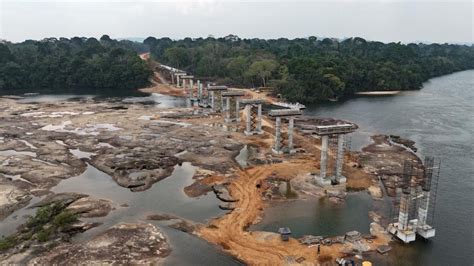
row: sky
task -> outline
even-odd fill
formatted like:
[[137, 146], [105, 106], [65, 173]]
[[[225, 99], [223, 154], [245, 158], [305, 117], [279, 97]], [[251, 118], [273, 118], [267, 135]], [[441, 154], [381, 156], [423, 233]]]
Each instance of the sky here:
[[387, 42], [402, 42], [473, 43], [474, 29], [474, 0], [433, 1], [421, 0], [331, 0], [295, 0], [193, 0], [116, 0], [112, 1], [70, 0], [51, 0], [47, 1], [33, 0], [0, 0], [0, 39], [16, 42], [20, 42], [26, 39], [42, 39], [48, 37], [72, 37], [76, 36], [97, 37], [107, 34], [113, 38], [142, 37], [168, 37], [175, 39], [213, 36], [218, 37], [235, 34], [242, 38], [302, 38], [312, 36], [341, 38], [356, 37]]

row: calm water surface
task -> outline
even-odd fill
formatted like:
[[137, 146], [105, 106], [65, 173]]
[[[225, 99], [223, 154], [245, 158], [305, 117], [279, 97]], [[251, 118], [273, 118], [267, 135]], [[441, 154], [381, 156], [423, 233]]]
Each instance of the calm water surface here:
[[350, 193], [344, 202], [340, 203], [335, 203], [330, 201], [326, 198], [306, 200], [295, 200], [275, 203], [269, 208], [265, 210], [263, 220], [258, 224], [250, 227], [250, 230], [259, 230], [264, 231], [277, 232], [280, 227], [289, 227], [292, 232], [292, 236], [297, 238], [309, 234], [314, 235], [331, 236], [342, 235], [349, 231], [356, 230], [362, 233], [369, 233], [370, 220], [368, 214], [372, 207], [372, 198], [365, 192], [359, 192], [357, 193]]

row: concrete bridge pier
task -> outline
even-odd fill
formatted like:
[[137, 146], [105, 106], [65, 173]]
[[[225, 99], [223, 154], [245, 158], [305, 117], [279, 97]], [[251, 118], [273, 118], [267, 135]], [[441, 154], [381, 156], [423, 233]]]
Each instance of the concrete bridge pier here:
[[227, 90], [227, 87], [225, 86], [208, 86], [208, 93], [210, 92], [211, 107], [213, 112], [220, 112], [225, 111], [222, 109], [223, 103], [222, 93]]
[[[293, 138], [294, 118], [302, 114], [301, 110], [293, 109], [281, 109], [277, 110], [272, 110], [268, 113], [270, 117], [275, 117], [275, 137], [274, 146], [272, 150], [275, 153], [279, 154], [283, 153], [287, 153], [291, 154], [296, 152], [294, 149]], [[281, 124], [282, 118], [288, 119], [287, 142], [287, 147], [282, 147], [283, 139], [281, 133]]]
[[226, 117], [225, 122], [227, 123], [236, 122], [240, 122], [240, 97], [245, 96], [245, 93], [241, 91], [225, 91], [227, 92], [222, 92], [222, 96], [226, 101], [226, 108], [225, 106], [226, 113]]
[[246, 135], [263, 134], [262, 127], [262, 103], [264, 103], [264, 101], [259, 99], [245, 99], [240, 102], [245, 105], [246, 123], [246, 129], [244, 132]]

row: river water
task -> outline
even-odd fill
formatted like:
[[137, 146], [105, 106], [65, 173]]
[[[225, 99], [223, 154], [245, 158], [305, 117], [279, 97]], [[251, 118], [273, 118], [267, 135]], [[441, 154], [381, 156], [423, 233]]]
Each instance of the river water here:
[[332, 103], [321, 105], [309, 106], [304, 114], [322, 117], [331, 117], [348, 120], [356, 123], [361, 127], [352, 138], [352, 148], [357, 149], [368, 141], [368, 137], [374, 133], [393, 134], [414, 140], [419, 149], [418, 153], [421, 157], [429, 155], [441, 160], [441, 170], [436, 201], [434, 223], [436, 230], [436, 237], [429, 241], [418, 241], [409, 245], [398, 245], [392, 253], [390, 264], [407, 265], [474, 265], [474, 218], [474, 69], [432, 79], [424, 84], [424, 88], [418, 91], [408, 91], [392, 97], [367, 97], [351, 99], [341, 103]]

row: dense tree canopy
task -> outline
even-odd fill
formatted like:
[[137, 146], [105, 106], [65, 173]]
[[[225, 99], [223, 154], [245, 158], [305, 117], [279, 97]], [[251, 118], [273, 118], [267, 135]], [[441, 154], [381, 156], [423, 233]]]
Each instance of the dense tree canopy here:
[[166, 38], [159, 39], [152, 37], [147, 38], [143, 43], [149, 46], [153, 57], [163, 63], [187, 70], [200, 77], [213, 78], [223, 83], [238, 86], [272, 86], [278, 89], [280, 93], [290, 100], [311, 102], [347, 96], [360, 91], [383, 90], [404, 90], [421, 88], [423, 82], [430, 78], [458, 71], [474, 68], [474, 47], [448, 44], [418, 44], [384, 43], [365, 40], [361, 38], [349, 38], [341, 41], [327, 38], [320, 40], [314, 37], [289, 40], [284, 38], [273, 40], [251, 39], [241, 39], [233, 34], [223, 38], [192, 39], [188, 38], [176, 41]]
[[105, 34], [100, 40], [93, 38], [83, 38], [75, 37], [71, 39], [61, 38], [50, 38], [39, 41], [27, 41], [15, 44], [6, 42], [0, 44], [0, 92], [4, 93], [53, 91], [58, 92], [69, 90], [73, 88], [82, 89], [134, 89], [145, 86], [148, 82], [148, 78], [151, 72], [146, 63], [139, 58], [135, 50], [141, 46], [129, 41], [119, 41], [113, 40]]

